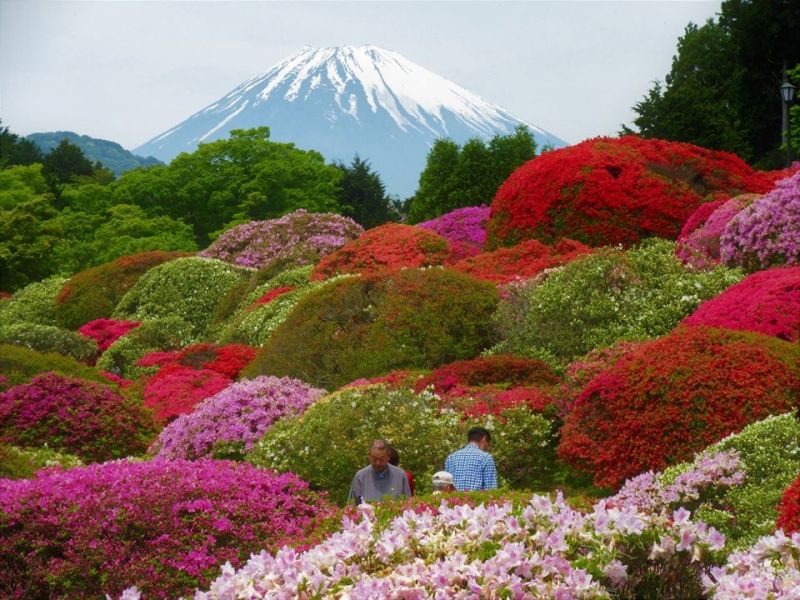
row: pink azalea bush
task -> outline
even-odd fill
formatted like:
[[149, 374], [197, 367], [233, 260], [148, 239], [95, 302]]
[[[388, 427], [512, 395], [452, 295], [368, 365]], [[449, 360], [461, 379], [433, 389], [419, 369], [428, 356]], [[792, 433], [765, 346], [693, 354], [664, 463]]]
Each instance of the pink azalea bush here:
[[295, 379], [263, 376], [250, 380], [245, 380], [232, 384], [224, 390], [200, 403], [192, 413], [180, 416], [163, 430], [154, 446], [160, 457], [171, 459], [198, 459], [220, 454], [240, 456], [251, 449], [256, 441], [279, 419], [299, 414], [324, 394], [324, 390], [310, 387]]
[[327, 517], [333, 510], [323, 496], [310, 492], [306, 484], [292, 474], [276, 474], [245, 463], [206, 460], [194, 462], [184, 461], [112, 462], [67, 470], [46, 470], [31, 480], [0, 480], [0, 591], [5, 598], [102, 598], [104, 593], [119, 594], [129, 585], [135, 584], [148, 598], [172, 598], [190, 594], [195, 588], [209, 585], [222, 563], [241, 565], [254, 551], [275, 549], [302, 536], [318, 517]]
[[103, 318], [99, 318], [88, 322], [79, 328], [78, 332], [83, 336], [96, 340], [100, 352], [104, 351], [114, 343], [118, 339], [134, 328], [138, 327], [142, 323], [135, 321], [129, 321]]
[[464, 258], [478, 254], [483, 246], [486, 238], [486, 227], [489, 219], [490, 211], [488, 206], [483, 205], [479, 206], [459, 208], [434, 219], [420, 223], [416, 226], [430, 230], [448, 240], [451, 248], [449, 261], [454, 263]]
[[720, 255], [724, 263], [733, 266], [740, 266], [750, 271], [786, 264], [791, 265], [800, 264], [800, 170], [794, 175], [778, 182], [774, 189], [737, 214], [726, 227], [721, 240]]
[[143, 453], [155, 434], [156, 426], [150, 413], [138, 401], [120, 394], [109, 386], [49, 372], [33, 378], [30, 382], [16, 386], [0, 394], [0, 440], [20, 446], [34, 447], [47, 445], [54, 449], [75, 455], [86, 461], [100, 461]]
[[800, 266], [794, 267], [779, 267], [753, 273], [739, 283], [734, 285], [715, 297], [702, 303], [683, 323], [687, 325], [716, 327], [757, 332], [796, 342], [800, 337]]
[[280, 262], [288, 267], [294, 267], [317, 263], [319, 259], [355, 239], [363, 232], [363, 228], [350, 218], [330, 213], [315, 214], [300, 209], [276, 219], [264, 221], [254, 221], [233, 227], [225, 232], [199, 255], [208, 258], [216, 258], [238, 266], [258, 268], [267, 268]]

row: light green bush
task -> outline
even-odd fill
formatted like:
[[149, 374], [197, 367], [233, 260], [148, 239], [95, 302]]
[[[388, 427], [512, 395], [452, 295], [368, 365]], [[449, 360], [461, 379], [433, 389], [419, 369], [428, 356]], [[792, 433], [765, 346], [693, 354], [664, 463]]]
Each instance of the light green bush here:
[[0, 343], [22, 346], [40, 352], [55, 352], [82, 361], [90, 361], [98, 351], [96, 342], [75, 332], [50, 325], [21, 322], [16, 324], [0, 326]]
[[14, 446], [0, 445], [0, 479], [20, 479], [33, 477], [38, 470], [42, 468], [60, 466], [66, 468], [70, 468], [83, 465], [82, 461], [77, 456], [58, 452], [48, 447], [32, 448], [22, 448]]
[[25, 347], [8, 344], [0, 344], [0, 392], [19, 384], [28, 382], [31, 378], [39, 374], [52, 371], [77, 378], [108, 384], [108, 380], [101, 375], [98, 370], [68, 357], [53, 352], [45, 353], [38, 352]]
[[57, 275], [39, 282], [30, 284], [17, 292], [9, 299], [0, 304], [0, 326], [15, 325], [21, 322], [57, 326], [54, 300], [65, 283], [67, 279]]

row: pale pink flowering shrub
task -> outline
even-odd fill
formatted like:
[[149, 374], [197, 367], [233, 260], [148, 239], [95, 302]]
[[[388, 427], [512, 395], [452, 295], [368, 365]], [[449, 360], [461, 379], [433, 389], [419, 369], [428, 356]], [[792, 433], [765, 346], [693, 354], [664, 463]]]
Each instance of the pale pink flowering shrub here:
[[224, 390], [200, 403], [192, 413], [180, 416], [163, 430], [153, 447], [160, 457], [171, 459], [194, 459], [221, 455], [241, 457], [278, 419], [299, 414], [324, 394], [324, 390], [308, 386], [296, 379], [263, 376], [250, 380], [245, 380], [232, 384]]

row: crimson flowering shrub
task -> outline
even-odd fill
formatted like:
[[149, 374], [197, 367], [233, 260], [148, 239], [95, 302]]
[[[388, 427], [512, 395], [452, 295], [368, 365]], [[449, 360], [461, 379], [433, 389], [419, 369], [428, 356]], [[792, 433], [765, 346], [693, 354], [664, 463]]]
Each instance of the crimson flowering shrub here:
[[[707, 216], [702, 224], [686, 233], [682, 231], [676, 243], [676, 255], [686, 264], [696, 268], [708, 268], [720, 264], [720, 250], [721, 238], [728, 224], [740, 211], [748, 206], [760, 196], [756, 194], [743, 194], [720, 203], [712, 202], [700, 206], [695, 214], [699, 213], [706, 207], [717, 206]], [[688, 229], [689, 219], [684, 229]]]
[[784, 492], [780, 504], [778, 517], [775, 525], [787, 533], [792, 533], [800, 530], [800, 475]]
[[677, 241], [679, 242], [695, 231], [703, 226], [711, 214], [718, 208], [727, 202], [728, 198], [721, 197], [715, 200], [709, 201], [702, 204], [694, 211], [684, 223], [678, 236]]
[[563, 265], [580, 256], [592, 252], [588, 246], [572, 240], [563, 239], [551, 247], [536, 240], [527, 240], [509, 248], [501, 248], [491, 252], [485, 252], [464, 259], [451, 266], [455, 270], [470, 274], [481, 279], [501, 284], [534, 276], [545, 270]]
[[258, 306], [268, 304], [276, 298], [283, 295], [291, 292], [297, 289], [293, 286], [282, 286], [268, 291], [252, 303], [246, 310], [251, 310]]
[[135, 585], [148, 597], [174, 598], [190, 595], [196, 587], [207, 586], [218, 573], [220, 563], [243, 564], [251, 554], [264, 549], [271, 551], [303, 535], [318, 518], [327, 516], [333, 511], [323, 496], [308, 491], [307, 485], [292, 474], [277, 474], [243, 463], [205, 460], [195, 462], [183, 461], [113, 462], [61, 471], [41, 471], [35, 479], [18, 481], [0, 480], [0, 592], [4, 597], [46, 598], [103, 597], [104, 593], [119, 595], [128, 585]]
[[732, 286], [717, 296], [701, 304], [692, 315], [683, 320], [683, 324], [693, 326], [699, 325], [757, 332], [796, 342], [800, 337], [800, 266], [795, 267], [779, 267], [753, 273], [737, 284]]
[[772, 188], [771, 178], [755, 171], [733, 154], [705, 149], [689, 144], [625, 136], [620, 138], [596, 138], [565, 148], [542, 154], [516, 170], [500, 187], [491, 206], [491, 216], [487, 229], [487, 249], [513, 245], [531, 237], [550, 244], [565, 236], [592, 246], [612, 244], [632, 245], [648, 235], [675, 240], [682, 225], [697, 208], [716, 194], [733, 195], [746, 192], [763, 193]]
[[459, 208], [434, 219], [417, 224], [417, 226], [427, 229], [443, 237], [450, 243], [451, 253], [448, 262], [453, 263], [459, 260], [479, 253], [485, 241], [486, 235], [486, 226], [488, 222], [490, 211], [488, 206], [482, 205], [480, 206]]
[[538, 360], [506, 355], [495, 355], [467, 360], [457, 361], [437, 368], [432, 373], [417, 380], [414, 388], [418, 392], [432, 385], [435, 394], [446, 394], [473, 387], [494, 384], [505, 389], [529, 385], [552, 386], [560, 381], [547, 364]]
[[622, 357], [611, 367], [594, 377], [580, 394], [562, 429], [559, 455], [574, 466], [593, 475], [596, 485], [618, 487], [626, 477], [688, 459], [695, 452], [759, 419], [793, 410], [800, 399], [800, 346], [762, 335], [701, 327], [679, 329], [665, 337], [645, 343]]
[[198, 254], [203, 257], [219, 259], [238, 266], [267, 269], [278, 262], [285, 268], [289, 268], [318, 263], [319, 259], [358, 237], [364, 229], [350, 218], [331, 213], [316, 214], [300, 209], [276, 219], [245, 223], [227, 230], [205, 250]]
[[749, 206], [741, 211], [730, 221], [722, 235], [720, 253], [723, 262], [752, 271], [785, 264], [800, 264], [800, 170], [794, 175], [775, 184], [775, 189], [756, 200]]
[[250, 451], [254, 443], [279, 419], [300, 414], [309, 406], [324, 394], [324, 390], [310, 387], [295, 379], [262, 376], [252, 380], [244, 380], [232, 384], [217, 394], [201, 402], [192, 413], [180, 416], [162, 431], [153, 448], [160, 457], [171, 459], [193, 459], [211, 457], [242, 458], [244, 453]]
[[141, 322], [99, 318], [85, 324], [78, 329], [78, 333], [97, 342], [98, 347], [101, 352], [106, 350], [118, 339], [129, 331], [139, 326]]
[[115, 391], [107, 385], [89, 382], [55, 373], [46, 373], [33, 378], [29, 383], [18, 385], [0, 394], [0, 439], [21, 446], [48, 446], [77, 456], [88, 461], [100, 461], [143, 453], [155, 434], [155, 424], [149, 411], [145, 410], [139, 402]]
[[220, 346], [208, 343], [200, 343], [191, 345], [176, 351], [164, 351], [148, 353], [137, 362], [138, 366], [146, 367], [153, 366], [164, 367], [170, 365], [215, 371], [231, 379], [235, 379], [239, 375], [246, 365], [252, 361], [256, 354], [256, 349], [240, 344], [231, 344]]
[[322, 280], [337, 274], [353, 273], [370, 274], [385, 270], [443, 265], [448, 258], [449, 248], [447, 240], [431, 231], [412, 226], [393, 223], [389, 223], [369, 230], [353, 241], [325, 257], [317, 264], [311, 275], [311, 280]]

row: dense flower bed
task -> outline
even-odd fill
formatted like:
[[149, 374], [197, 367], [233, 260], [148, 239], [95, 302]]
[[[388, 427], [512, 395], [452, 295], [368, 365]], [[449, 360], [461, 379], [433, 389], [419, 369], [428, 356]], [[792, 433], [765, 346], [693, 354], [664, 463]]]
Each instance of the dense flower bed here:
[[751, 205], [740, 212], [731, 220], [722, 236], [720, 254], [723, 262], [730, 265], [739, 266], [751, 271], [784, 264], [794, 265], [800, 263], [800, 182], [800, 171], [793, 176], [778, 182], [773, 191], [754, 201]]
[[786, 489], [782, 496], [779, 511], [779, 515], [776, 523], [778, 527], [787, 533], [797, 532], [800, 528], [800, 475]]
[[[743, 194], [728, 200], [712, 202], [701, 205], [688, 221], [678, 238], [676, 246], [676, 255], [686, 264], [696, 268], [709, 268], [721, 263], [720, 252], [721, 239], [728, 224], [738, 213], [761, 196], [754, 194]], [[689, 230], [689, 225], [697, 217], [712, 207], [714, 208], [697, 227]]]
[[291, 474], [278, 475], [244, 464], [221, 461], [162, 461], [134, 462], [120, 461], [63, 471], [41, 472], [34, 480], [0, 481], [0, 587], [7, 597], [47, 598], [102, 597], [104, 593], [119, 594], [129, 585], [136, 585], [148, 597], [176, 598], [208, 585], [223, 563], [242, 564], [254, 551], [274, 549], [301, 536], [317, 517], [329, 514], [329, 506], [321, 496], [308, 492], [306, 484]]
[[276, 219], [246, 223], [227, 230], [205, 250], [199, 256], [219, 259], [238, 266], [269, 269], [271, 265], [280, 262], [286, 268], [317, 263], [324, 256], [334, 251], [363, 233], [363, 228], [350, 218], [330, 213], [315, 214], [300, 209]]
[[487, 248], [509, 246], [531, 238], [551, 244], [564, 236], [594, 246], [617, 244], [631, 245], [650, 235], [675, 240], [684, 222], [702, 203], [712, 199], [714, 194], [734, 195], [746, 192], [762, 193], [772, 188], [772, 183], [769, 177], [752, 169], [736, 156], [683, 143], [624, 136], [620, 138], [595, 138], [566, 148], [544, 153], [516, 170], [498, 190], [491, 207], [491, 217], [487, 230]]
[[30, 284], [18, 291], [8, 299], [0, 304], [0, 327], [16, 325], [23, 323], [51, 326], [57, 325], [56, 320], [54, 300], [66, 279], [59, 276], [55, 276], [36, 283]]
[[121, 257], [110, 262], [75, 274], [64, 283], [55, 299], [55, 314], [59, 324], [70, 329], [76, 329], [92, 320], [111, 316], [118, 302], [145, 272], [158, 265], [188, 255], [181, 252], [152, 251]]
[[33, 446], [48, 445], [52, 448], [73, 454], [87, 461], [99, 461], [143, 453], [155, 434], [155, 426], [150, 413], [143, 408], [139, 402], [121, 395], [106, 385], [88, 382], [54, 373], [47, 373], [33, 378], [29, 383], [16, 386], [0, 394], [0, 439], [21, 446]]
[[695, 312], [684, 320], [684, 324], [693, 326], [699, 325], [757, 332], [796, 342], [800, 337], [800, 266], [775, 268], [753, 273], [739, 283], [729, 288], [719, 295], [701, 304]]
[[478, 254], [481, 250], [484, 244], [486, 236], [486, 227], [489, 219], [490, 211], [488, 206], [483, 205], [479, 206], [459, 208], [434, 219], [417, 224], [417, 226], [430, 230], [445, 238], [450, 243], [451, 251], [448, 262], [453, 263], [464, 258]]
[[370, 274], [386, 270], [431, 266], [444, 264], [449, 254], [449, 246], [447, 240], [431, 231], [401, 224], [390, 223], [369, 230], [356, 239], [321, 260], [312, 273], [312, 280], [324, 279], [336, 274], [353, 273]]
[[452, 265], [452, 269], [470, 274], [481, 279], [498, 283], [507, 283], [515, 280], [529, 278], [538, 274], [545, 270], [563, 265], [580, 256], [590, 253], [591, 249], [583, 244], [568, 239], [564, 239], [552, 246], [548, 246], [536, 240], [527, 240], [509, 248], [501, 248], [491, 252], [485, 252], [462, 260]]
[[300, 414], [326, 392], [310, 387], [295, 379], [269, 377], [265, 376], [233, 383], [219, 393], [201, 402], [191, 414], [180, 416], [162, 431], [153, 448], [160, 457], [171, 459], [193, 459], [211, 457], [241, 457], [243, 453], [250, 451], [254, 443], [279, 419]]
[[334, 389], [362, 377], [372, 377], [395, 369], [430, 368], [452, 361], [476, 356], [489, 345], [491, 335], [490, 318], [495, 309], [498, 297], [494, 285], [448, 269], [435, 268], [422, 270], [406, 269], [385, 277], [350, 277], [322, 286], [305, 296], [277, 328], [244, 374], [250, 378], [263, 374], [296, 377], [316, 387]]
[[138, 327], [142, 323], [135, 321], [129, 321], [100, 318], [89, 322], [85, 324], [78, 329], [78, 333], [88, 338], [95, 340], [101, 352], [106, 350], [118, 339], [134, 328]]
[[612, 367], [593, 378], [579, 396], [561, 431], [560, 456], [578, 468], [592, 473], [597, 485], [617, 487], [628, 477], [649, 469], [658, 469], [691, 457], [693, 453], [757, 420], [792, 410], [800, 399], [800, 349], [797, 345], [757, 334], [699, 327], [680, 329], [672, 334], [642, 345], [624, 356]]

